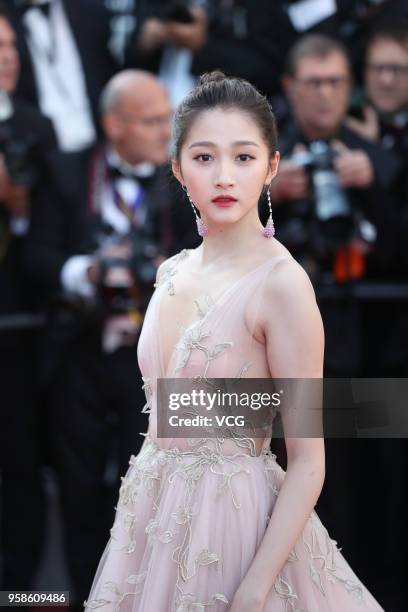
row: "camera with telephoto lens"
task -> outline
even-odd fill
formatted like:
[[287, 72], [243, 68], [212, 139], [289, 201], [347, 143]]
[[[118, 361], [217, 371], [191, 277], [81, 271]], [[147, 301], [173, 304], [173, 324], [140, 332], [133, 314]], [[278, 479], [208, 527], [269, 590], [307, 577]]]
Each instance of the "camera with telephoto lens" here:
[[188, 8], [183, 2], [175, 0], [167, 3], [162, 7], [159, 15], [159, 19], [163, 21], [170, 21], [187, 24], [193, 23], [194, 19], [192, 14]]
[[[131, 232], [125, 236], [112, 235], [105, 238], [102, 249], [102, 253], [99, 259], [99, 275], [97, 285], [97, 305], [106, 315], [125, 313], [131, 311], [144, 312], [150, 299], [157, 268], [154, 261], [158, 254], [158, 249], [147, 234], [139, 231]], [[103, 256], [103, 249], [116, 246], [126, 248], [128, 256]]]
[[297, 165], [305, 168], [309, 174], [313, 191], [314, 203], [313, 216], [317, 224], [318, 231], [314, 239], [319, 242], [319, 250], [325, 250], [329, 252], [334, 252], [340, 247], [348, 244], [353, 237], [359, 237], [369, 243], [375, 242], [376, 236], [376, 228], [358, 211], [353, 208], [346, 192], [342, 187], [334, 167], [333, 162], [338, 154], [326, 141], [318, 140], [310, 143], [308, 150], [294, 153], [289, 160]]

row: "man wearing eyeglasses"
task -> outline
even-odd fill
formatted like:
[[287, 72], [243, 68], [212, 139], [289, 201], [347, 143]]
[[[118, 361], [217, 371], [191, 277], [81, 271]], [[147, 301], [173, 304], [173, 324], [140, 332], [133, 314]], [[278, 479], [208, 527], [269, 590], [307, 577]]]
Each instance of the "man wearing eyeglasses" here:
[[[346, 124], [352, 81], [351, 69], [346, 51], [339, 42], [318, 34], [301, 38], [289, 54], [283, 84], [293, 114], [280, 136], [280, 149], [283, 157], [277, 177], [272, 183], [275, 223], [278, 237], [285, 243], [309, 272], [316, 285], [325, 329], [325, 377], [388, 376], [381, 368], [382, 339], [390, 328], [389, 318], [380, 316], [384, 302], [371, 299], [365, 303], [356, 298], [353, 292], [355, 288], [362, 287], [367, 279], [386, 280], [395, 249], [396, 215], [392, 193], [400, 168], [399, 162], [391, 152], [355, 133]], [[385, 608], [392, 609], [394, 599], [402, 594], [397, 581], [390, 571], [389, 559], [393, 559], [397, 575], [402, 561], [391, 537], [400, 517], [394, 513], [394, 522], [385, 527], [384, 516], [392, 516], [391, 503], [378, 504], [378, 482], [387, 480], [387, 474], [394, 469], [392, 441], [328, 439], [326, 443], [327, 481], [319, 501], [319, 512], [324, 517], [347, 557], [384, 596]], [[343, 438], [353, 437], [356, 433], [343, 422], [338, 424], [336, 435]], [[375, 565], [369, 552], [379, 523], [384, 525], [375, 542]], [[338, 292], [329, 299], [322, 299], [323, 291], [331, 288]], [[389, 485], [390, 495], [399, 500], [398, 487]], [[375, 316], [378, 326], [369, 327]], [[378, 550], [386, 552], [379, 559]]]
[[[365, 91], [360, 117], [349, 117], [348, 124], [356, 133], [398, 155], [402, 165], [400, 179], [395, 187], [398, 221], [394, 237], [396, 248], [388, 273], [390, 283], [406, 285], [408, 277], [407, 237], [408, 233], [408, 24], [401, 19], [397, 24], [394, 20], [374, 30], [366, 45], [364, 76]], [[407, 503], [406, 488], [401, 485], [407, 474], [407, 441], [403, 438], [383, 441], [388, 459], [384, 472], [391, 475], [387, 488], [388, 503], [384, 508], [384, 529], [387, 551], [385, 557], [388, 561], [387, 572], [394, 577], [395, 586], [389, 582], [386, 586], [388, 591], [396, 594], [390, 600], [389, 609], [402, 608], [405, 595], [398, 586], [407, 568], [398, 552], [406, 548], [405, 518]], [[408, 334], [407, 299], [389, 299], [372, 312], [370, 326], [381, 330], [372, 343], [381, 346], [381, 351], [371, 351], [383, 376], [404, 378], [408, 376]], [[402, 538], [395, 538], [395, 533], [402, 534]]]
[[[347, 54], [340, 42], [320, 34], [302, 37], [294, 46], [288, 56], [283, 86], [291, 108], [291, 117], [281, 132], [280, 139], [281, 162], [278, 175], [271, 186], [272, 196], [276, 210], [277, 232], [317, 281], [321, 280], [323, 275], [339, 282], [362, 278], [371, 273], [385, 271], [392, 246], [387, 240], [387, 230], [393, 219], [393, 208], [387, 205], [387, 190], [394, 180], [399, 169], [398, 161], [379, 146], [370, 142], [351, 131], [345, 124], [352, 82], [351, 71]], [[362, 222], [340, 241], [330, 240], [325, 234], [317, 199], [322, 180], [331, 180], [330, 187], [336, 190], [338, 200], [343, 199], [343, 208], [348, 208], [349, 214], [358, 212]], [[328, 346], [326, 364], [345, 372], [360, 368], [359, 351], [340, 353], [337, 341], [335, 346]], [[315, 171], [322, 160], [309, 152], [326, 150], [325, 168], [319, 168], [331, 172], [330, 177], [318, 175]]]
[[347, 124], [363, 137], [375, 142], [381, 142], [385, 148], [394, 150], [401, 155], [408, 150], [408, 25], [392, 25], [375, 30], [372, 34], [367, 44], [364, 72], [365, 82], [365, 99], [361, 118], [350, 117]]
[[143, 71], [127, 70], [116, 74], [106, 85], [101, 98], [101, 124], [105, 137], [102, 143], [83, 154], [60, 155], [55, 164], [56, 174], [59, 179], [59, 195], [51, 194], [33, 216], [26, 252], [26, 270], [37, 291], [50, 299], [57, 296], [64, 301], [62, 310], [54, 308], [54, 316], [48, 327], [43, 368], [47, 375], [52, 428], [65, 531], [68, 566], [73, 587], [72, 600], [79, 605], [86, 597], [112, 521], [117, 485], [128, 466], [129, 457], [141, 445], [147, 426], [147, 415], [141, 414], [146, 398], [137, 358], [137, 343], [146, 304], [152, 292], [156, 268], [160, 260], [181, 248], [176, 236], [184, 239], [183, 246], [198, 246], [188, 242], [187, 224], [193, 236], [194, 220], [170, 188], [167, 161], [170, 135], [171, 105], [166, 89], [154, 75]]
[[[398, 225], [395, 237], [396, 249], [389, 272], [389, 280], [406, 281], [408, 270], [408, 258], [406, 248], [406, 238], [408, 234], [408, 48], [408, 23], [403, 21], [398, 23], [394, 21], [373, 31], [366, 47], [364, 74], [365, 89], [359, 117], [349, 117], [347, 122], [349, 127], [356, 133], [372, 142], [381, 144], [384, 148], [397, 154], [402, 164], [401, 178], [395, 188], [397, 205]], [[387, 376], [406, 377], [408, 373], [408, 327], [406, 323], [406, 302], [396, 301], [388, 301], [389, 314], [387, 318], [393, 321], [393, 327], [388, 329], [383, 343], [382, 364]]]

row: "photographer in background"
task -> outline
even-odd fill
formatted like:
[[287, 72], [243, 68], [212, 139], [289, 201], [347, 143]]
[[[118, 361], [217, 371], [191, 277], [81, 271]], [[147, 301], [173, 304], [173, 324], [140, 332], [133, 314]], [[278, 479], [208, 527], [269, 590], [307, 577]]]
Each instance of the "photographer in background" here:
[[85, 154], [61, 157], [55, 161], [59, 170], [61, 195], [57, 198], [51, 193], [33, 218], [26, 254], [26, 269], [38, 292], [51, 296], [61, 295], [62, 307], [54, 309], [47, 336], [48, 341], [42, 362], [52, 410], [51, 418], [64, 523], [68, 566], [74, 590], [73, 599], [80, 604], [86, 597], [112, 521], [118, 480], [126, 472], [130, 455], [137, 452], [143, 440], [140, 434], [147, 430], [147, 417], [140, 413], [147, 400], [137, 360], [137, 342], [146, 304], [151, 295], [158, 262], [179, 248], [176, 236], [185, 238], [184, 246], [197, 246], [188, 242], [188, 232], [195, 233], [187, 202], [184, 206], [177, 197], [178, 212], [173, 206], [173, 194], [170, 188], [167, 161], [170, 132], [171, 108], [166, 90], [156, 77], [144, 71], [127, 70], [119, 73], [108, 82], [101, 96], [101, 123], [106, 141]]
[[119, 65], [109, 48], [110, 26], [108, 12], [100, 0], [9, 0], [10, 9], [17, 31], [22, 60], [22, 69], [18, 87], [19, 95], [37, 107], [43, 114], [51, 119], [56, 133], [60, 150], [65, 152], [80, 151], [94, 143], [98, 136], [98, 101], [101, 90], [110, 77], [118, 70]]
[[207, 31], [207, 17], [206, 10], [207, 0], [148, 0], [138, 0], [136, 7], [136, 27], [134, 33], [130, 36], [126, 53], [126, 65], [148, 70], [156, 73], [168, 90], [173, 108], [175, 107], [195, 84], [196, 78], [192, 71], [194, 54], [204, 43]]
[[[387, 280], [394, 286], [401, 284], [406, 287], [408, 280], [408, 258], [406, 245], [408, 233], [408, 21], [401, 19], [396, 23], [395, 17], [388, 25], [380, 24], [372, 32], [367, 44], [363, 69], [365, 89], [361, 106], [357, 109], [359, 116], [348, 117], [347, 125], [362, 137], [381, 145], [398, 156], [402, 166], [400, 179], [394, 189], [397, 206], [397, 227], [395, 233], [395, 254], [388, 269]], [[390, 609], [404, 609], [405, 594], [400, 586], [407, 571], [407, 563], [400, 551], [405, 550], [407, 545], [405, 519], [408, 503], [406, 487], [400, 485], [406, 477], [408, 465], [407, 440], [402, 438], [382, 441], [383, 455], [386, 459], [384, 472], [387, 483], [387, 503], [383, 513], [385, 540], [387, 547], [384, 557], [387, 561], [386, 573], [395, 581], [384, 585], [384, 590], [396, 594], [389, 601]], [[408, 335], [407, 300], [389, 297], [368, 312], [364, 323], [371, 332], [371, 343], [366, 350], [372, 355], [371, 368], [379, 376], [404, 378], [408, 377]], [[396, 540], [395, 533], [400, 533], [402, 537]]]
[[373, 142], [379, 142], [386, 148], [394, 151], [403, 158], [408, 150], [408, 137], [407, 133], [408, 119], [408, 21], [401, 23], [375, 30], [372, 34], [367, 44], [364, 67], [365, 83], [365, 102], [362, 106], [362, 119], [349, 117], [348, 125], [364, 138]]
[[[394, 203], [389, 193], [399, 170], [398, 160], [379, 146], [361, 138], [345, 126], [352, 77], [347, 56], [340, 42], [323, 35], [307, 35], [298, 41], [289, 53], [283, 86], [291, 106], [293, 117], [281, 131], [280, 140], [281, 162], [278, 175], [271, 187], [278, 236], [308, 271], [315, 283], [324, 282], [340, 284], [385, 275], [393, 252], [393, 232], [395, 228]], [[360, 325], [358, 307], [354, 302], [340, 300], [322, 304], [326, 333], [326, 361], [327, 375], [357, 375], [361, 367]]]
[[[281, 132], [279, 146], [282, 156], [278, 174], [271, 187], [276, 234], [308, 271], [319, 293], [319, 287], [329, 285], [342, 296], [319, 300], [325, 331], [325, 377], [374, 376], [378, 373], [366, 370], [366, 342], [372, 348], [377, 339], [377, 329], [364, 328], [365, 309], [352, 293], [352, 287], [368, 278], [381, 279], [386, 277], [394, 253], [396, 221], [392, 191], [399, 169], [398, 160], [379, 145], [363, 139], [345, 126], [351, 83], [351, 72], [346, 53], [339, 42], [317, 33], [300, 39], [290, 51], [283, 85], [292, 109], [293, 118]], [[326, 482], [318, 503], [319, 515], [323, 516], [346, 555], [358, 567], [367, 584], [373, 584], [390, 601], [399, 594], [398, 583], [386, 584], [385, 580], [393, 576], [388, 567], [388, 559], [399, 558], [384, 530], [373, 546], [372, 535], [389, 509], [388, 502], [378, 506], [378, 483], [387, 479], [393, 462], [390, 441], [346, 439], [353, 431], [338, 431], [339, 439], [326, 439]], [[370, 561], [378, 548], [393, 552], [374, 565]], [[360, 511], [359, 498], [369, 499], [370, 517]], [[381, 343], [377, 342], [371, 364], [382, 349]], [[383, 319], [380, 324], [386, 329], [390, 322]]]
[[57, 145], [51, 122], [14, 95], [20, 68], [20, 62], [16, 46], [16, 38], [6, 9], [0, 4], [0, 395], [1, 415], [0, 442], [1, 513], [0, 545], [2, 560], [1, 586], [3, 590], [32, 589], [41, 558], [44, 539], [45, 513], [45, 500], [40, 472], [41, 448], [38, 432], [41, 415], [38, 408], [33, 364], [36, 359], [37, 341], [36, 330], [30, 329], [26, 319], [34, 305], [34, 299], [24, 278], [22, 267], [22, 252], [33, 211], [40, 203], [41, 191], [45, 176], [50, 180], [46, 167], [46, 155]]
[[[362, 137], [380, 145], [397, 155], [402, 165], [401, 177], [395, 189], [398, 215], [398, 225], [395, 237], [396, 248], [395, 255], [389, 268], [388, 281], [396, 283], [401, 282], [406, 283], [408, 279], [408, 259], [406, 245], [408, 230], [408, 21], [402, 21], [373, 30], [366, 49], [364, 71], [365, 91], [360, 105], [354, 109], [354, 116], [348, 117], [347, 124], [349, 128]], [[407, 300], [388, 299], [381, 307], [378, 312], [374, 312], [370, 324], [380, 327], [380, 335], [376, 340], [382, 347], [381, 355], [375, 354], [378, 371], [384, 376], [397, 377], [406, 377], [408, 373], [408, 320], [406, 314]], [[385, 329], [381, 324], [381, 319], [385, 316], [394, 323]]]

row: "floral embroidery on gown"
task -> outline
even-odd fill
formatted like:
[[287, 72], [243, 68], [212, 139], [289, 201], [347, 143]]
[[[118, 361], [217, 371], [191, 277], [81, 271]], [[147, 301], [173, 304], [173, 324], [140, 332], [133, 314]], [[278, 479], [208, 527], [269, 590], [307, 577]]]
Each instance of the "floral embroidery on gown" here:
[[[172, 258], [158, 281], [147, 311], [138, 346], [138, 358], [143, 377], [147, 403], [142, 410], [149, 413], [149, 428], [139, 455], [130, 457], [129, 468], [122, 481], [111, 535], [99, 564], [86, 605], [86, 610], [132, 612], [227, 612], [235, 592], [246, 573], [265, 532], [285, 475], [269, 448], [270, 435], [258, 450], [254, 439], [180, 439], [156, 438], [156, 378], [201, 378], [269, 377], [264, 347], [252, 338], [253, 318], [249, 317], [248, 303], [256, 304], [266, 278], [281, 257], [276, 257], [256, 266], [231, 286], [215, 302], [208, 294], [196, 303], [197, 319], [185, 329], [177, 320], [180, 336], [168, 363], [164, 365], [160, 323], [160, 304], [164, 296], [173, 296], [177, 291], [177, 273], [180, 262], [190, 254], [185, 249]], [[264, 612], [330, 612], [379, 611], [383, 609], [359, 580], [313, 510], [302, 533], [276, 579], [265, 602]]]

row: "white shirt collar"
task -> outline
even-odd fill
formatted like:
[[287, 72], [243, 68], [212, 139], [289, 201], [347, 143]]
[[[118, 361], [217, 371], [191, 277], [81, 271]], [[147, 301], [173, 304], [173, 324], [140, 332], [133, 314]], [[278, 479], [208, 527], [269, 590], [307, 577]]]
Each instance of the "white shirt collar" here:
[[139, 164], [134, 165], [130, 164], [124, 160], [119, 155], [112, 147], [108, 147], [107, 153], [106, 155], [108, 163], [112, 167], [120, 169], [125, 175], [132, 175], [136, 177], [148, 177], [153, 175], [155, 171], [155, 165], [150, 162], [143, 162]]

